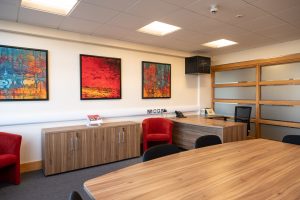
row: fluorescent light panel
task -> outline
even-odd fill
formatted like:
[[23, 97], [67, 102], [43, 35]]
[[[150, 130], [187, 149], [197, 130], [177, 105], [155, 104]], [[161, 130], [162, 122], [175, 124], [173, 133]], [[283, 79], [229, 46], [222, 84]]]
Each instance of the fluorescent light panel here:
[[66, 16], [73, 8], [76, 4], [77, 4], [78, 0], [22, 0], [21, 6], [25, 8], [27, 8], [37, 10], [54, 14], [62, 15]]
[[213, 48], [219, 48], [232, 45], [239, 44], [236, 42], [224, 39], [219, 39], [221, 40], [218, 40], [210, 42], [203, 44], [203, 46], [205, 46]]
[[169, 34], [176, 31], [181, 29], [181, 28], [176, 26], [164, 23], [157, 21], [155, 21], [151, 23], [137, 30], [137, 31], [141, 32], [158, 36], [163, 36], [167, 34]]

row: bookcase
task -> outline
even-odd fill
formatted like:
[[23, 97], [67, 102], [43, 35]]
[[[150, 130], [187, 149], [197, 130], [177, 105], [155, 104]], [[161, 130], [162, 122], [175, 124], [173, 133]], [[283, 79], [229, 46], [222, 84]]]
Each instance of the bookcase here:
[[133, 122], [115, 122], [113, 123], [105, 123], [97, 127], [88, 127], [84, 125], [78, 126], [73, 126], [49, 128], [42, 129], [42, 163], [45, 176], [78, 169], [102, 164], [116, 161], [140, 156], [140, 124]]
[[212, 106], [217, 113], [226, 115], [233, 116], [235, 104], [247, 105], [252, 107], [251, 132], [250, 136], [254, 138], [265, 138], [277, 140], [281, 140], [284, 135], [289, 134], [300, 134], [300, 75], [300, 53], [280, 57], [256, 60], [213, 66], [211, 70]]

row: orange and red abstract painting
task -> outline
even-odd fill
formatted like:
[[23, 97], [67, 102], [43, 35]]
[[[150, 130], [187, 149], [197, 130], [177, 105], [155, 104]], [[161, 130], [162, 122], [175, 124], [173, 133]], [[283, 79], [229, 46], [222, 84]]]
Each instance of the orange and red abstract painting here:
[[171, 98], [171, 65], [169, 64], [158, 63], [142, 61], [142, 97], [143, 99], [152, 98]]
[[42, 50], [25, 48], [6, 46], [0, 45], [0, 101], [13, 101], [36, 100], [48, 100], [48, 76], [47, 78], [48, 70], [47, 62], [48, 50]]
[[113, 58], [96, 56], [86, 55], [80, 55], [81, 83], [81, 100], [104, 99], [121, 99], [121, 58]]

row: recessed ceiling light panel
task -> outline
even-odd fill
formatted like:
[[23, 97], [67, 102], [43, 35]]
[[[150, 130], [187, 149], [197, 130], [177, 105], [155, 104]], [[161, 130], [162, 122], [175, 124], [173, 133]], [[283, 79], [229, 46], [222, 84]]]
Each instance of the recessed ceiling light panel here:
[[156, 21], [155, 21], [151, 23], [137, 30], [137, 31], [141, 32], [158, 36], [163, 36], [167, 34], [169, 34], [176, 31], [181, 29], [181, 28], [176, 26], [160, 22]]
[[37, 10], [54, 14], [62, 15], [66, 16], [74, 7], [78, 2], [78, 0], [22, 0], [21, 6], [25, 8]]
[[210, 42], [203, 44], [203, 46], [205, 46], [213, 48], [219, 48], [232, 45], [239, 44], [236, 42], [224, 39], [219, 39], [221, 40], [218, 40]]

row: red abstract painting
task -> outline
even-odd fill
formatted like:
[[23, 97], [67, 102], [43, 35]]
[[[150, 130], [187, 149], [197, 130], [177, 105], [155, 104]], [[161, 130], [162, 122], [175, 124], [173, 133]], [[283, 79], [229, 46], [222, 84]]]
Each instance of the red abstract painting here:
[[96, 56], [86, 55], [80, 55], [81, 83], [81, 100], [100, 99], [121, 99], [121, 58], [113, 58]]
[[171, 64], [156, 63], [143, 61], [142, 64], [142, 97], [143, 99], [150, 98], [171, 98]]

